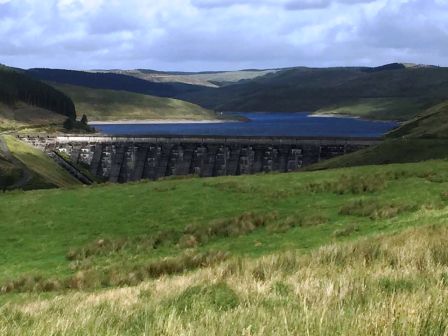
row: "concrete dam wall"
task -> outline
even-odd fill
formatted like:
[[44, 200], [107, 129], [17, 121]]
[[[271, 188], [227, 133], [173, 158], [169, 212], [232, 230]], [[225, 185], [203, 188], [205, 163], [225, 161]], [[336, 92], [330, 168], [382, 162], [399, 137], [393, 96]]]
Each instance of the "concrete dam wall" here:
[[343, 139], [337, 138], [314, 139], [310, 138], [259, 138], [231, 137], [121, 137], [87, 136], [29, 137], [20, 138], [50, 153], [56, 154], [70, 163], [86, 168], [94, 175], [106, 181], [122, 183], [144, 179], [154, 180], [169, 176], [195, 175], [203, 177], [250, 174], [265, 172], [291, 172], [314, 163], [380, 143], [380, 139], [362, 138]]

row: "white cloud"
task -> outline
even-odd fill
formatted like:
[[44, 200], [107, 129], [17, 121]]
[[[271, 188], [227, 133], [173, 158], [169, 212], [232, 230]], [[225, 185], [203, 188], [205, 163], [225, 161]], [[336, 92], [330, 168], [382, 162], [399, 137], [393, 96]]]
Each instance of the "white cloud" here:
[[331, 65], [378, 64], [395, 61], [448, 64], [444, 57], [448, 51], [448, 3], [444, 0], [125, 0], [9, 0], [0, 0], [0, 63], [23, 67], [106, 68], [149, 68], [191, 70], [255, 68], [301, 65], [324, 66]]

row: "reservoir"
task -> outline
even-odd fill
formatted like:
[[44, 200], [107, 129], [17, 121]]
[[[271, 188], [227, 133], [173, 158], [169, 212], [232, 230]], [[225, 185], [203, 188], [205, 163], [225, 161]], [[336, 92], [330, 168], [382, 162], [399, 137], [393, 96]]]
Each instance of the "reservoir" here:
[[264, 136], [273, 137], [277, 136], [306, 137], [380, 137], [392, 129], [398, 126], [398, 122], [390, 121], [376, 121], [347, 117], [318, 116], [303, 112], [292, 113], [276, 112], [265, 112], [241, 113], [233, 112], [223, 114], [231, 118], [243, 117], [245, 121], [233, 121], [190, 123], [138, 123], [134, 124], [128, 123], [90, 124], [102, 133], [109, 135], [125, 135], [148, 136], [154, 135], [185, 136], [191, 135], [208, 136]]

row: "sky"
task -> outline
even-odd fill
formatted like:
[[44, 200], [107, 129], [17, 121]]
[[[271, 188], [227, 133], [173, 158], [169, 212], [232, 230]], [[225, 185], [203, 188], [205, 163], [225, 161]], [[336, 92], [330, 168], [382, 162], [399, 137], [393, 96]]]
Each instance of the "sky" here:
[[374, 66], [394, 62], [407, 62], [448, 66], [448, 0], [0, 0], [0, 63], [23, 68], [41, 67], [75, 69], [146, 69], [186, 71], [227, 70], [300, 66], [324, 67], [333, 66]]

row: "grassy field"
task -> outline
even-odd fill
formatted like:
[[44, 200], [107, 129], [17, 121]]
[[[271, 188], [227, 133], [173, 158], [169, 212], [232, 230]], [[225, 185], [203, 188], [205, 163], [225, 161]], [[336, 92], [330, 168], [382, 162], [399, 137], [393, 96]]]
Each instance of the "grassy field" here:
[[[309, 249], [333, 240], [335, 231], [355, 225], [354, 236], [400, 227], [423, 208], [445, 206], [441, 194], [446, 188], [448, 161], [436, 161], [429, 163], [361, 168], [320, 172], [202, 179], [171, 180], [155, 182], [145, 182], [123, 185], [106, 185], [68, 189], [7, 193], [0, 200], [2, 240], [3, 263], [0, 273], [0, 281], [10, 276], [17, 277], [30, 272], [56, 276], [72, 274], [73, 260], [67, 260], [68, 253], [74, 254], [69, 259], [88, 261], [85, 266], [104, 269], [119, 264], [132, 256], [129, 266], [168, 255], [181, 255], [187, 247], [196, 247], [203, 251], [214, 249], [238, 254], [255, 256], [289, 248]], [[368, 204], [353, 204], [367, 213], [353, 216], [348, 209], [348, 215], [340, 210], [359, 200], [373, 203], [374, 208], [369, 208]], [[392, 218], [377, 218], [384, 211], [398, 211]], [[235, 230], [235, 239], [226, 239]], [[104, 239], [97, 250], [94, 244]], [[93, 254], [93, 258], [84, 258], [85, 254]], [[115, 248], [119, 249], [118, 253], [111, 253]], [[151, 248], [151, 242], [158, 248]]]
[[52, 85], [69, 96], [74, 101], [78, 115], [86, 114], [89, 120], [102, 121], [133, 120], [166, 119], [184, 119], [193, 120], [216, 119], [215, 114], [211, 111], [204, 109], [197, 105], [179, 100], [175, 99], [158, 97], [122, 91], [93, 89], [79, 86], [56, 84]]
[[246, 334], [250, 335], [277, 334], [343, 335], [388, 334], [419, 335], [447, 335], [448, 249], [444, 242], [448, 237], [448, 161], [432, 161], [423, 163], [354, 168], [317, 172], [143, 182], [125, 185], [107, 185], [66, 189], [5, 193], [0, 199], [0, 246], [0, 334], [66, 335], [209, 334], [223, 335]]
[[[136, 286], [110, 289], [96, 292], [71, 292], [55, 296], [50, 294], [22, 296], [15, 302], [0, 306], [0, 334], [5, 335], [238, 335], [423, 335], [442, 336], [448, 334], [448, 251], [446, 245], [448, 230], [445, 224], [434, 224], [396, 234], [358, 240], [354, 242], [326, 245], [307, 254], [292, 252], [278, 253], [255, 260], [235, 258], [221, 264], [191, 273], [149, 281]], [[437, 216], [426, 218], [439, 223], [443, 211]]]

